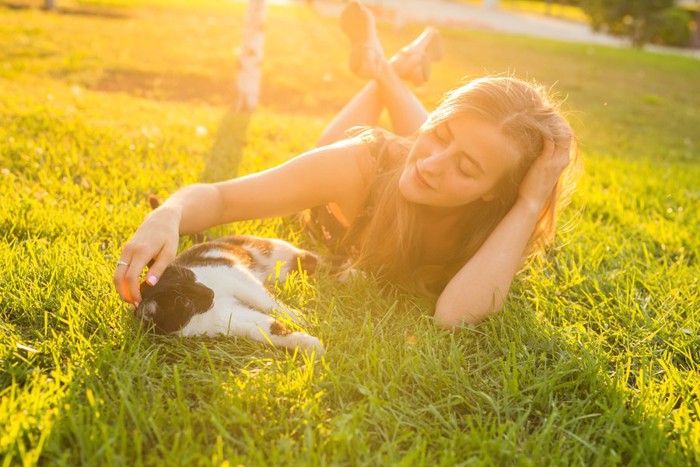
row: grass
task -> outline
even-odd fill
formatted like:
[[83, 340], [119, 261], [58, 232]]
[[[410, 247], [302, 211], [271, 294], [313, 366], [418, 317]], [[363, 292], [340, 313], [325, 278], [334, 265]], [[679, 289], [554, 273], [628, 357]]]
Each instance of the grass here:
[[[292, 281], [278, 289], [284, 300], [307, 311], [311, 331], [322, 338], [329, 353], [317, 362], [240, 339], [159, 338], [142, 332], [112, 288], [111, 275], [120, 250], [148, 211], [146, 194], [165, 196], [188, 182], [223, 178], [272, 166], [310, 147], [330, 117], [361, 84], [346, 71], [346, 44], [334, 21], [319, 19], [303, 8], [269, 7], [261, 109], [247, 116], [229, 111], [243, 4], [223, 2], [122, 2], [72, 2], [61, 15], [0, 4], [0, 366], [0, 457], [2, 465], [305, 464], [490, 464], [683, 465], [700, 463], [700, 399], [698, 313], [700, 171], [698, 135], [700, 64], [691, 58], [488, 33], [443, 29], [447, 55], [418, 96], [429, 106], [464, 76], [511, 72], [553, 86], [566, 100], [586, 162], [586, 173], [565, 219], [570, 225], [549, 258], [518, 278], [503, 312], [477, 327], [453, 334], [438, 330], [430, 320], [432, 303], [410, 291], [383, 286], [370, 277], [342, 285], [325, 276]], [[220, 227], [214, 233], [247, 232], [280, 237], [314, 247], [294, 220], [278, 219]], [[417, 27], [398, 32], [387, 27], [381, 31], [390, 52], [416, 35]]]

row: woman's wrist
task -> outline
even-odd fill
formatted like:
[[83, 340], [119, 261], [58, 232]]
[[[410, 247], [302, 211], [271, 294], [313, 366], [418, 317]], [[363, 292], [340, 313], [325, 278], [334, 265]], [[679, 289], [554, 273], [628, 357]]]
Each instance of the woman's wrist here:
[[166, 225], [179, 232], [182, 218], [182, 207], [174, 205], [169, 205], [165, 204], [152, 211], [145, 217], [145, 221], [150, 221]]
[[544, 207], [544, 202], [531, 198], [524, 197], [520, 196], [516, 201], [514, 207], [522, 211], [527, 214], [532, 216], [536, 219], [538, 218]]

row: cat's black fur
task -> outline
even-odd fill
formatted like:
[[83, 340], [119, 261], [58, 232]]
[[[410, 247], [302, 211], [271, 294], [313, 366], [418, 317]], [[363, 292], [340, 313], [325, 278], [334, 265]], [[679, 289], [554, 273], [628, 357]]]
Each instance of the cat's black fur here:
[[154, 332], [161, 334], [167, 334], [176, 332], [183, 328], [191, 319], [194, 315], [204, 313], [212, 308], [215, 294], [213, 290], [196, 281], [194, 273], [189, 268], [176, 266], [166, 268], [157, 286], [150, 286], [144, 282], [140, 287], [142, 298], [144, 302], [152, 301], [158, 303], [159, 308], [168, 312], [155, 313], [151, 318], [154, 325]]

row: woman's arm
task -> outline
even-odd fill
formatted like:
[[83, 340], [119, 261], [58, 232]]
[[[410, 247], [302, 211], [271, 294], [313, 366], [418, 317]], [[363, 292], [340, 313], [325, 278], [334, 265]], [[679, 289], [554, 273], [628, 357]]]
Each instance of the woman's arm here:
[[526, 203], [518, 201], [502, 220], [486, 241], [477, 252], [458, 272], [450, 281], [437, 300], [435, 316], [439, 324], [450, 329], [455, 325], [476, 324], [490, 313], [500, 310], [515, 275], [522, 265], [524, 251], [538, 219], [539, 211], [533, 208]]
[[369, 154], [365, 145], [358, 140], [345, 141], [308, 152], [277, 167], [255, 174], [215, 184], [194, 184], [177, 191], [157, 209], [149, 213], [121, 253], [120, 260], [129, 264], [117, 267], [113, 279], [116, 289], [124, 300], [133, 304], [140, 302], [139, 278], [147, 263], [153, 259], [155, 263], [149, 268], [147, 281], [153, 285], [176, 255], [180, 235], [195, 233], [214, 226], [240, 220], [288, 215], [310, 207], [335, 202], [348, 213], [361, 203], [366, 183], [366, 167]]
[[565, 138], [561, 143], [546, 141], [542, 154], [535, 161], [529, 170], [520, 186], [518, 199], [513, 207], [506, 215], [473, 257], [466, 263], [450, 281], [437, 300], [435, 317], [440, 325], [450, 329], [465, 324], [476, 324], [489, 314], [500, 310], [516, 273], [522, 266], [526, 247], [536, 225], [538, 218], [560, 175], [569, 162], [571, 138]]

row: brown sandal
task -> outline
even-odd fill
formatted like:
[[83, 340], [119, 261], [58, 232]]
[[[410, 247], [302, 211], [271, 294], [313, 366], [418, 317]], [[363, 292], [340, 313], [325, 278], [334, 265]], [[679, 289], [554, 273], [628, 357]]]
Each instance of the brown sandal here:
[[435, 27], [427, 26], [419, 37], [410, 44], [401, 49], [391, 60], [391, 62], [397, 74], [403, 79], [409, 80], [418, 86], [424, 84], [430, 77], [432, 62], [441, 59], [443, 55], [443, 47], [439, 31]]
[[351, 50], [349, 63], [351, 71], [358, 76], [370, 79], [376, 77], [384, 59], [382, 47], [376, 34], [374, 19], [372, 12], [358, 2], [354, 1], [347, 5], [341, 14], [340, 19], [341, 28], [350, 40]]

